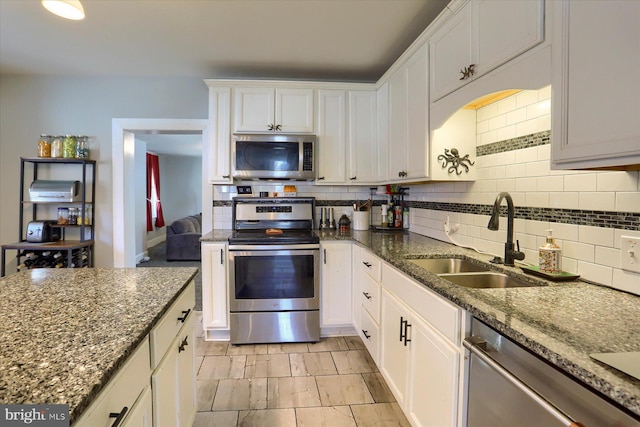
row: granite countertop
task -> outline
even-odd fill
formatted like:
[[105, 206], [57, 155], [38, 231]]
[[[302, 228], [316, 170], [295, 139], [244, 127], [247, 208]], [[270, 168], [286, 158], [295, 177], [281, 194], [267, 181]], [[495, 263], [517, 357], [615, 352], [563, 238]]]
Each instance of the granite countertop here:
[[76, 420], [145, 337], [196, 274], [196, 268], [136, 268], [124, 269], [102, 268], [79, 269], [38, 269], [21, 272], [0, 278], [0, 312], [3, 322], [0, 332], [3, 347], [0, 351], [0, 404], [68, 404], [70, 408], [70, 422]]
[[[343, 240], [357, 242], [387, 262], [460, 307], [558, 368], [640, 416], [640, 381], [589, 357], [592, 353], [615, 352], [640, 352], [640, 297], [617, 290], [580, 281], [552, 282], [525, 274], [517, 267], [507, 267], [488, 263], [492, 257], [411, 232], [382, 232], [358, 231], [342, 234], [329, 230], [317, 231], [321, 241]], [[450, 256], [472, 259], [484, 263], [490, 268], [530, 281], [542, 282], [547, 286], [501, 289], [474, 289], [458, 286], [407, 261], [412, 258], [441, 258]], [[203, 236], [202, 241], [225, 242], [232, 230], [218, 230]]]

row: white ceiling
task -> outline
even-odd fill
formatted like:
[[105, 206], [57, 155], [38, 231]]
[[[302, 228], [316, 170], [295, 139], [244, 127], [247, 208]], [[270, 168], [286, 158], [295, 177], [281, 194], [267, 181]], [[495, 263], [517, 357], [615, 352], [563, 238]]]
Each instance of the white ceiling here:
[[[86, 15], [84, 21], [67, 21], [46, 11], [37, 0], [0, 0], [0, 74], [96, 76], [188, 76], [200, 78], [233, 78], [290, 79], [375, 82], [441, 11], [449, 0], [100, 0], [82, 0]], [[159, 154], [201, 155], [201, 135], [135, 135], [147, 143], [148, 149]]]
[[448, 0], [126, 0], [82, 0], [87, 18], [82, 21], [67, 21], [46, 11], [37, 0], [0, 0], [0, 74], [106, 75], [151, 76], [193, 76], [201, 78], [271, 78], [355, 81], [376, 81], [447, 4]]

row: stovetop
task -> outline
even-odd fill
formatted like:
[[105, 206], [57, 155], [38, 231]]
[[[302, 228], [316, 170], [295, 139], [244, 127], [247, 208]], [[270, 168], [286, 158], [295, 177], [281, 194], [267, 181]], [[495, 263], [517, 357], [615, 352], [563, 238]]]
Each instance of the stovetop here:
[[245, 244], [264, 245], [287, 244], [319, 244], [319, 238], [313, 230], [281, 230], [283, 234], [267, 234], [266, 230], [261, 229], [259, 230], [240, 230], [234, 231], [228, 240], [230, 244]]

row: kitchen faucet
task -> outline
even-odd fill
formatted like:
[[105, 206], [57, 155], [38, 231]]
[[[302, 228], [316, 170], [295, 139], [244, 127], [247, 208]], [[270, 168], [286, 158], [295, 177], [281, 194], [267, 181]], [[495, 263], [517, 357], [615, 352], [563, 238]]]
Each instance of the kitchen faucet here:
[[520, 252], [519, 243], [517, 240], [517, 250], [514, 250], [514, 232], [513, 228], [515, 211], [512, 198], [508, 192], [502, 192], [496, 197], [488, 225], [488, 229], [495, 231], [499, 230], [499, 224], [500, 206], [503, 199], [506, 199], [508, 211], [507, 240], [505, 244], [504, 265], [507, 266], [514, 266], [514, 259], [521, 260], [525, 259], [525, 254]]

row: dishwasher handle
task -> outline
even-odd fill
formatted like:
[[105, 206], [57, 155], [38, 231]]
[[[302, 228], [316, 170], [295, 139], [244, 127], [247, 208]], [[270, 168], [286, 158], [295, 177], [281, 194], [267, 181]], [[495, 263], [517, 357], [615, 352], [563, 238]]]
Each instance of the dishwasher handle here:
[[560, 422], [567, 427], [586, 427], [580, 423], [574, 421], [561, 411], [542, 397], [537, 392], [521, 381], [498, 363], [486, 352], [487, 345], [486, 341], [481, 338], [472, 336], [465, 339], [463, 342], [464, 347], [508, 381], [519, 389]]

